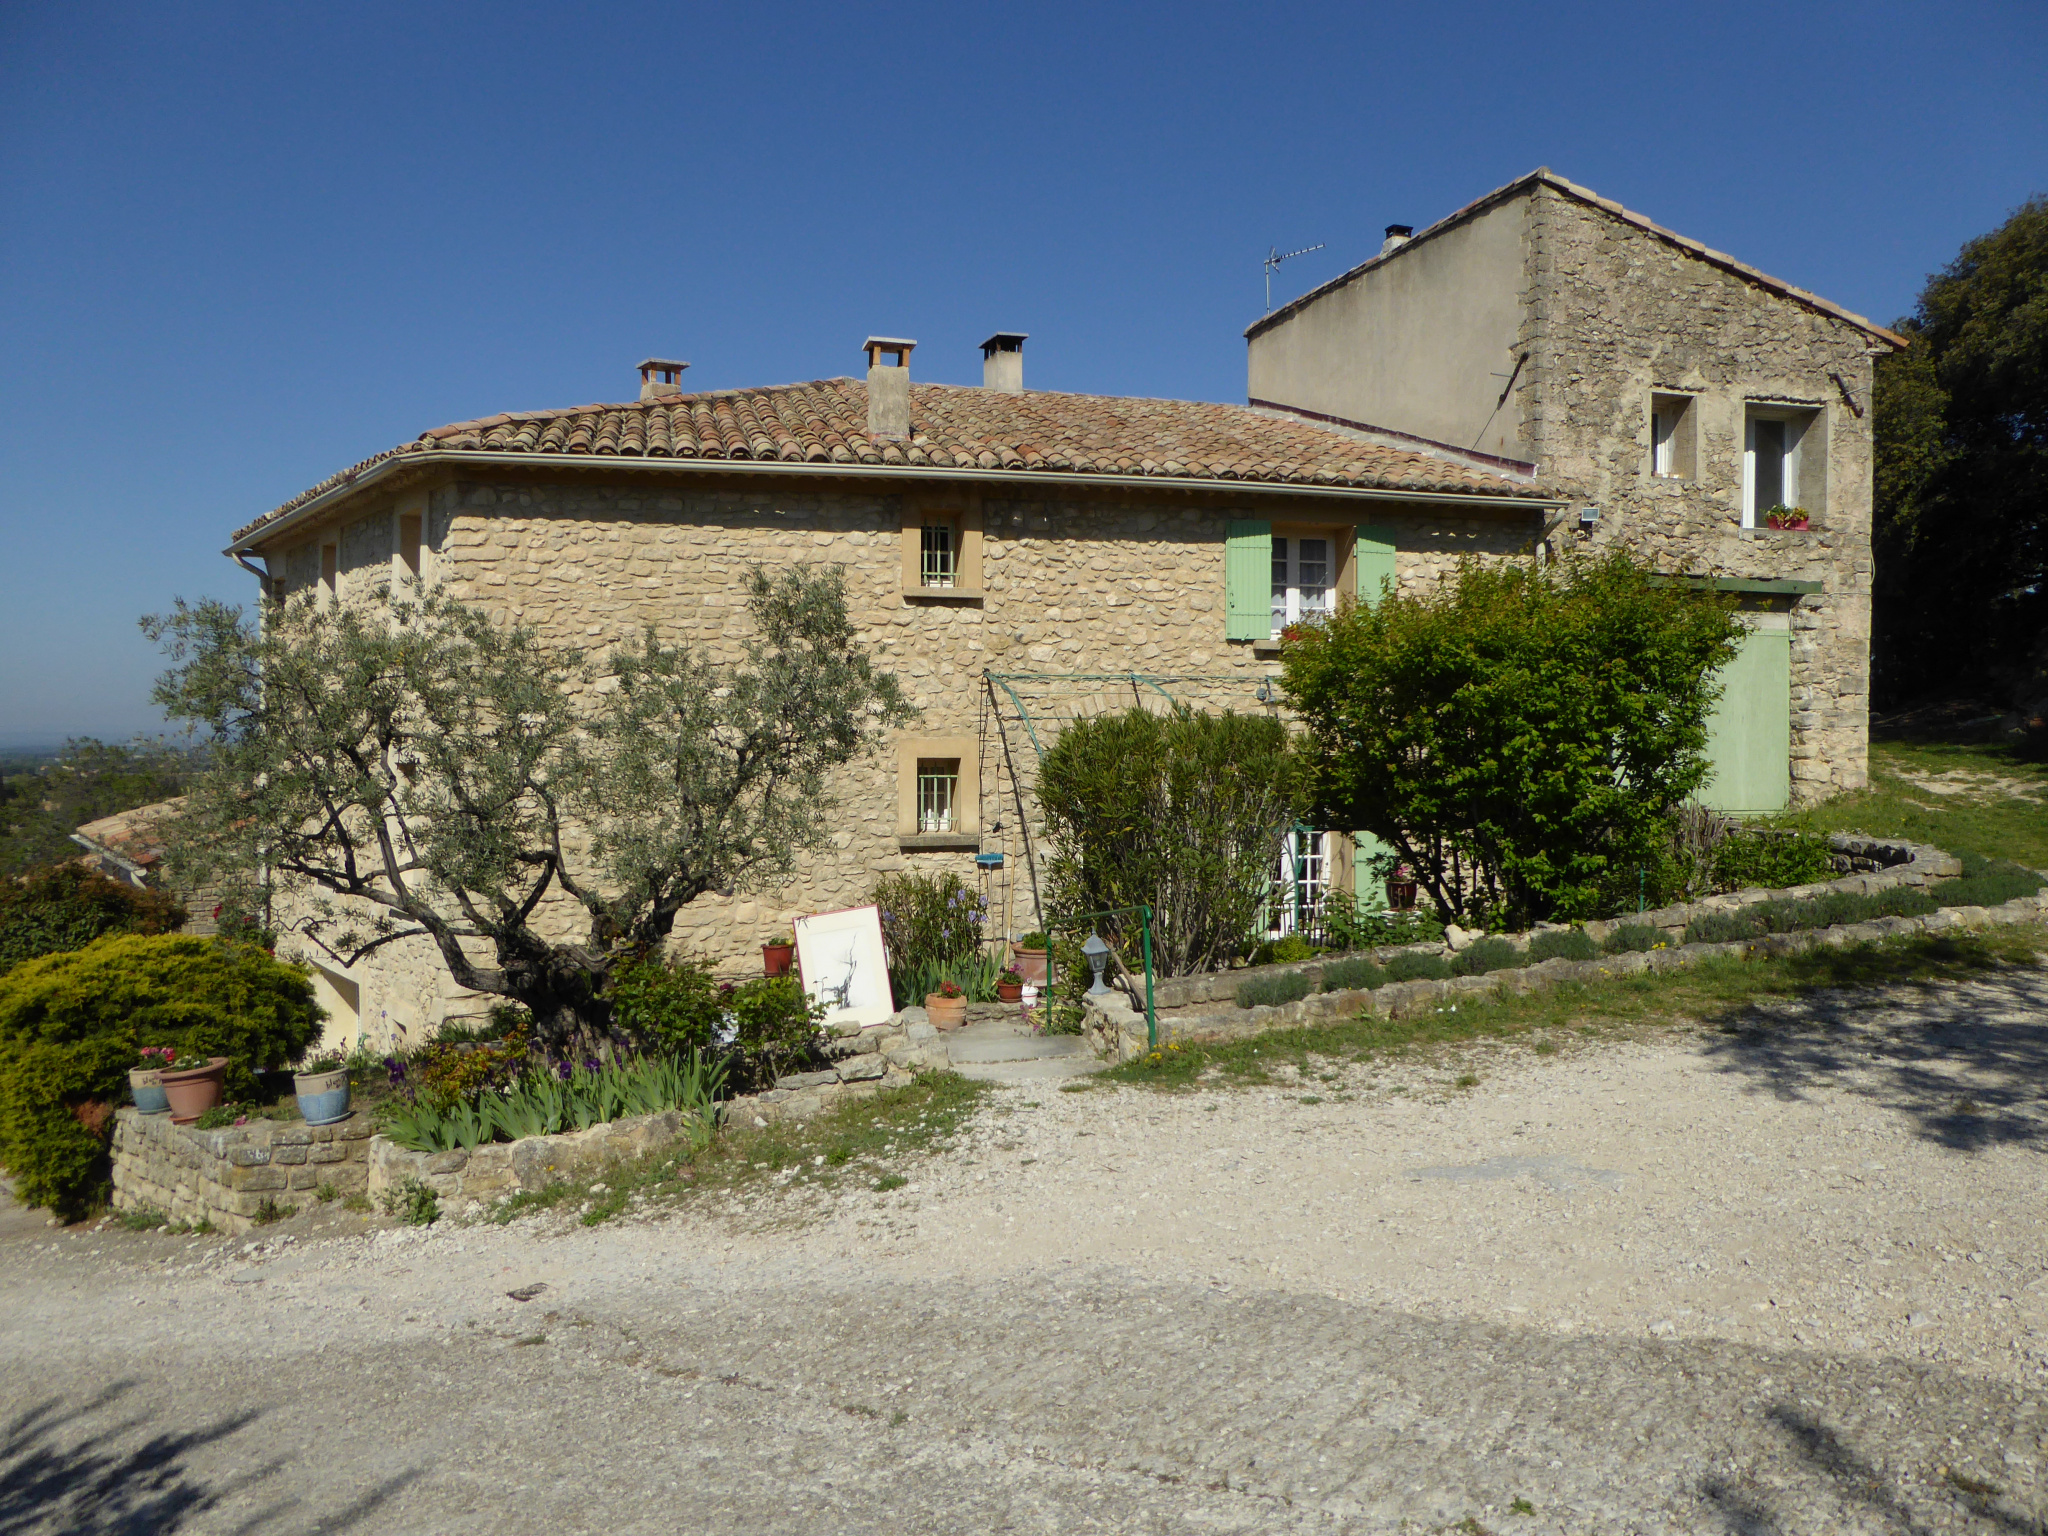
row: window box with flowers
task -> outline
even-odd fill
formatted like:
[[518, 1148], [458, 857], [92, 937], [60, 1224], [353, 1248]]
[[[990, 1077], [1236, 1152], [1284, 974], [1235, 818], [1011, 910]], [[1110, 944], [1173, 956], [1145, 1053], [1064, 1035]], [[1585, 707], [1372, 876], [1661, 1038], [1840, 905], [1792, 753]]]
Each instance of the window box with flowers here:
[[1810, 532], [1810, 515], [1805, 509], [1780, 503], [1767, 508], [1764, 515], [1765, 526], [1772, 530]]

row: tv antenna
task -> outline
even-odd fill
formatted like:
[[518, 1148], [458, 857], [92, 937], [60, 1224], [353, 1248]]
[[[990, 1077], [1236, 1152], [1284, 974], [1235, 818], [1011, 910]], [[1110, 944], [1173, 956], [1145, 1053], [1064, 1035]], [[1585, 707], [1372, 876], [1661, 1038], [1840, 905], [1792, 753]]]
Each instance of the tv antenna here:
[[1319, 244], [1286, 253], [1279, 253], [1276, 246], [1271, 248], [1268, 255], [1264, 260], [1266, 295], [1266, 312], [1270, 314], [1272, 309], [1271, 298], [1271, 280], [1273, 274], [1284, 261], [1325, 248], [1324, 243]]

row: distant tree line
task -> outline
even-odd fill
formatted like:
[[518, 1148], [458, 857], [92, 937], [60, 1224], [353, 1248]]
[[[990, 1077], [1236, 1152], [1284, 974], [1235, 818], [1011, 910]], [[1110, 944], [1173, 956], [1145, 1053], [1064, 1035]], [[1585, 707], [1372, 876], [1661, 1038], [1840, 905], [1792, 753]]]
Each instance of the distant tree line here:
[[109, 744], [90, 737], [71, 738], [56, 755], [20, 753], [0, 757], [0, 877], [17, 878], [32, 870], [78, 858], [84, 852], [69, 836], [78, 826], [107, 816], [181, 795], [198, 764], [190, 751], [160, 739], [139, 738], [129, 744]]
[[1874, 396], [1875, 482], [1874, 692], [1880, 706], [1963, 692], [2034, 710], [2048, 703], [2048, 384], [2048, 197], [2035, 196], [1997, 229], [1967, 243], [1953, 262], [1929, 278], [1913, 313], [1895, 325], [1913, 344], [1878, 361]]

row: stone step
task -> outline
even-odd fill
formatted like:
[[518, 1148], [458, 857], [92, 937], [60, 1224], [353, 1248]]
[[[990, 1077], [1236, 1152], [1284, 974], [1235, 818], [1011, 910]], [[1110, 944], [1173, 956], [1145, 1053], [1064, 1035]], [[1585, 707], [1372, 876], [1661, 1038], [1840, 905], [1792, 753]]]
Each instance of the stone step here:
[[961, 1077], [992, 1083], [1023, 1086], [1078, 1078], [1103, 1070], [1106, 1063], [1085, 1052], [1083, 1054], [994, 1062], [956, 1062], [954, 1069]]
[[947, 1041], [948, 1055], [953, 1063], [985, 1063], [1093, 1055], [1079, 1036], [1041, 1036], [1019, 1035], [973, 1037], [962, 1031]]

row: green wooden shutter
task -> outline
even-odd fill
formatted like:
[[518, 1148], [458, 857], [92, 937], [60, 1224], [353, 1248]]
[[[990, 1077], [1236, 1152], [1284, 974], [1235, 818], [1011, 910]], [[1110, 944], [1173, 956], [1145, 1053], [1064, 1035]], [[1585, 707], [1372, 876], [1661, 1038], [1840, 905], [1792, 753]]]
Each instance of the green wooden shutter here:
[[1361, 525], [1356, 528], [1354, 554], [1357, 576], [1357, 597], [1367, 606], [1375, 606], [1385, 590], [1392, 590], [1396, 579], [1394, 531], [1387, 528]]
[[1708, 721], [1708, 754], [1712, 768], [1698, 798], [1709, 808], [1732, 814], [1766, 814], [1785, 810], [1789, 796], [1790, 694], [1790, 631], [1752, 628], [1743, 639], [1737, 654], [1716, 676], [1724, 690]]
[[1270, 520], [1233, 520], [1228, 524], [1226, 543], [1226, 639], [1264, 641], [1272, 635], [1272, 537]]

